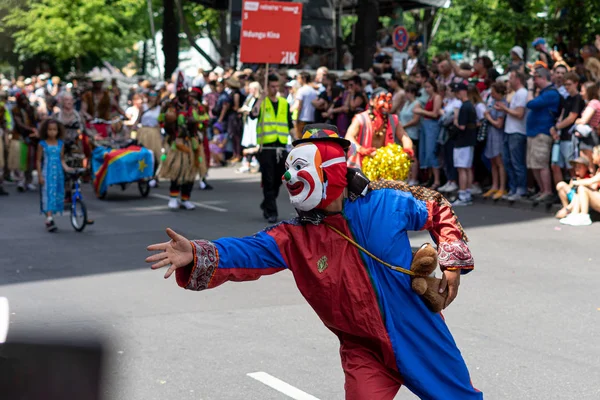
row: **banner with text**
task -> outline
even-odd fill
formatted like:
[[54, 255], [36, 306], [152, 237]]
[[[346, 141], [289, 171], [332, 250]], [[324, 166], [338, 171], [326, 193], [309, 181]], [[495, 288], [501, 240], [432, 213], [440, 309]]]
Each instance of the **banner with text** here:
[[299, 64], [299, 57], [300, 36], [302, 23], [302, 3], [245, 0], [243, 4], [241, 33], [240, 38], [240, 60], [245, 63]]

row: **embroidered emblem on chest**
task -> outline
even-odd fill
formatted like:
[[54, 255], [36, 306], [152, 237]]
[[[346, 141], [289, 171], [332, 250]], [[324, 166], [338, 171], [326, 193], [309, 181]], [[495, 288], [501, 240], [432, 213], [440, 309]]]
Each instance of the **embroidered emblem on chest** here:
[[324, 256], [320, 258], [317, 263], [317, 268], [320, 274], [321, 273], [328, 267], [328, 265], [327, 258], [328, 257]]

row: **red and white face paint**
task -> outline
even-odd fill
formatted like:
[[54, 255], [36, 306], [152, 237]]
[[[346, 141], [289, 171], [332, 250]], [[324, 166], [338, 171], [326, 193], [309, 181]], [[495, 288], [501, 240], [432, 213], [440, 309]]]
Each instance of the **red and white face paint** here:
[[[329, 144], [304, 143], [294, 148], [289, 154], [286, 160], [286, 167], [287, 171], [282, 178], [289, 192], [291, 204], [297, 209], [303, 211], [309, 211], [315, 208], [324, 208], [341, 194], [345, 185], [346, 158], [341, 147]], [[332, 173], [335, 178], [335, 182], [325, 178], [324, 170], [329, 167], [336, 168]]]
[[303, 211], [308, 211], [314, 209], [321, 201], [323, 196], [324, 186], [323, 174], [321, 168], [321, 157], [319, 152], [317, 146], [311, 143], [308, 143], [294, 148], [289, 154], [286, 160], [286, 172], [283, 177], [284, 182], [290, 195], [290, 202], [296, 208]]

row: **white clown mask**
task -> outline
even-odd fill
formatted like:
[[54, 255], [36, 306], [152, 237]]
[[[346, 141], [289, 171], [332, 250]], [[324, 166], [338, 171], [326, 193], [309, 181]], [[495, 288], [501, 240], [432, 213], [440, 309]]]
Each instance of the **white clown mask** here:
[[285, 165], [287, 170], [282, 179], [285, 183], [290, 196], [290, 203], [297, 209], [303, 211], [309, 211], [317, 207], [323, 198], [325, 185], [321, 167], [322, 161], [317, 146], [311, 143], [307, 143], [296, 147], [288, 154]]
[[[287, 170], [282, 179], [286, 186], [290, 196], [290, 202], [297, 209], [301, 211], [309, 211], [321, 205], [324, 206], [330, 202], [326, 200], [328, 193], [328, 183], [325, 177], [324, 169], [337, 164], [343, 165], [345, 170], [346, 159], [343, 155], [343, 150], [339, 147], [339, 156], [335, 155], [331, 157], [331, 150], [326, 153], [331, 159], [323, 160], [321, 152], [326, 150], [319, 150], [319, 147], [313, 143], [308, 142], [297, 146], [288, 154], [285, 165]], [[332, 200], [340, 194], [335, 192], [331, 194]], [[345, 178], [345, 171], [343, 175]]]

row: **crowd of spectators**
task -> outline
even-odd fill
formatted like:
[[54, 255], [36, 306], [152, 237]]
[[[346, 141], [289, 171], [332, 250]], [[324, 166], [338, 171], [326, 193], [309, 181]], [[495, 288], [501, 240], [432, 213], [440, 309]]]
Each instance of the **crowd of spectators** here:
[[[600, 105], [599, 91], [600, 69], [599, 51], [594, 44], [585, 45], [578, 55], [568, 55], [561, 45], [549, 50], [544, 39], [538, 38], [531, 44], [535, 59], [526, 59], [524, 49], [518, 45], [512, 48], [508, 65], [495, 65], [488, 56], [476, 57], [471, 64], [455, 62], [447, 53], [435, 56], [426, 64], [417, 44], [411, 44], [407, 51], [409, 58], [394, 68], [392, 56], [378, 49], [372, 67], [367, 70], [353, 69], [351, 57], [344, 64], [344, 71], [330, 71], [325, 67], [303, 71], [275, 67], [268, 71], [261, 67], [239, 69], [219, 67], [212, 71], [199, 70], [197, 76], [188, 78], [190, 89], [207, 108], [210, 119], [209, 133], [215, 153], [213, 165], [242, 162], [238, 169], [241, 173], [257, 171], [259, 167], [252, 149], [256, 149], [256, 120], [248, 117], [255, 102], [263, 96], [264, 75], [275, 73], [280, 77], [280, 95], [288, 100], [297, 133], [308, 123], [328, 123], [336, 125], [341, 135], [345, 134], [355, 115], [365, 110], [373, 93], [385, 90], [392, 94], [392, 113], [397, 114], [406, 132], [414, 143], [415, 157], [408, 181], [409, 185], [424, 185], [455, 198], [454, 205], [470, 206], [473, 196], [513, 202], [526, 200], [542, 204], [560, 203], [562, 207], [556, 215], [562, 223], [573, 225], [591, 224], [590, 209], [600, 210], [598, 186]], [[43, 119], [60, 111], [62, 94], [73, 99], [75, 108], [86, 118], [84, 96], [93, 86], [92, 81], [72, 79], [66, 85], [58, 78], [41, 75], [37, 77], [3, 80], [0, 105], [5, 110], [4, 137], [14, 126], [7, 126], [11, 100], [22, 93], [34, 107], [38, 118]], [[123, 96], [115, 80], [106, 88], [111, 98], [111, 115], [122, 114], [129, 120], [136, 108], [141, 109], [150, 95], [158, 97], [159, 103], [175, 96], [175, 81], [153, 83], [142, 79]], [[14, 178], [5, 169], [4, 178]]]

